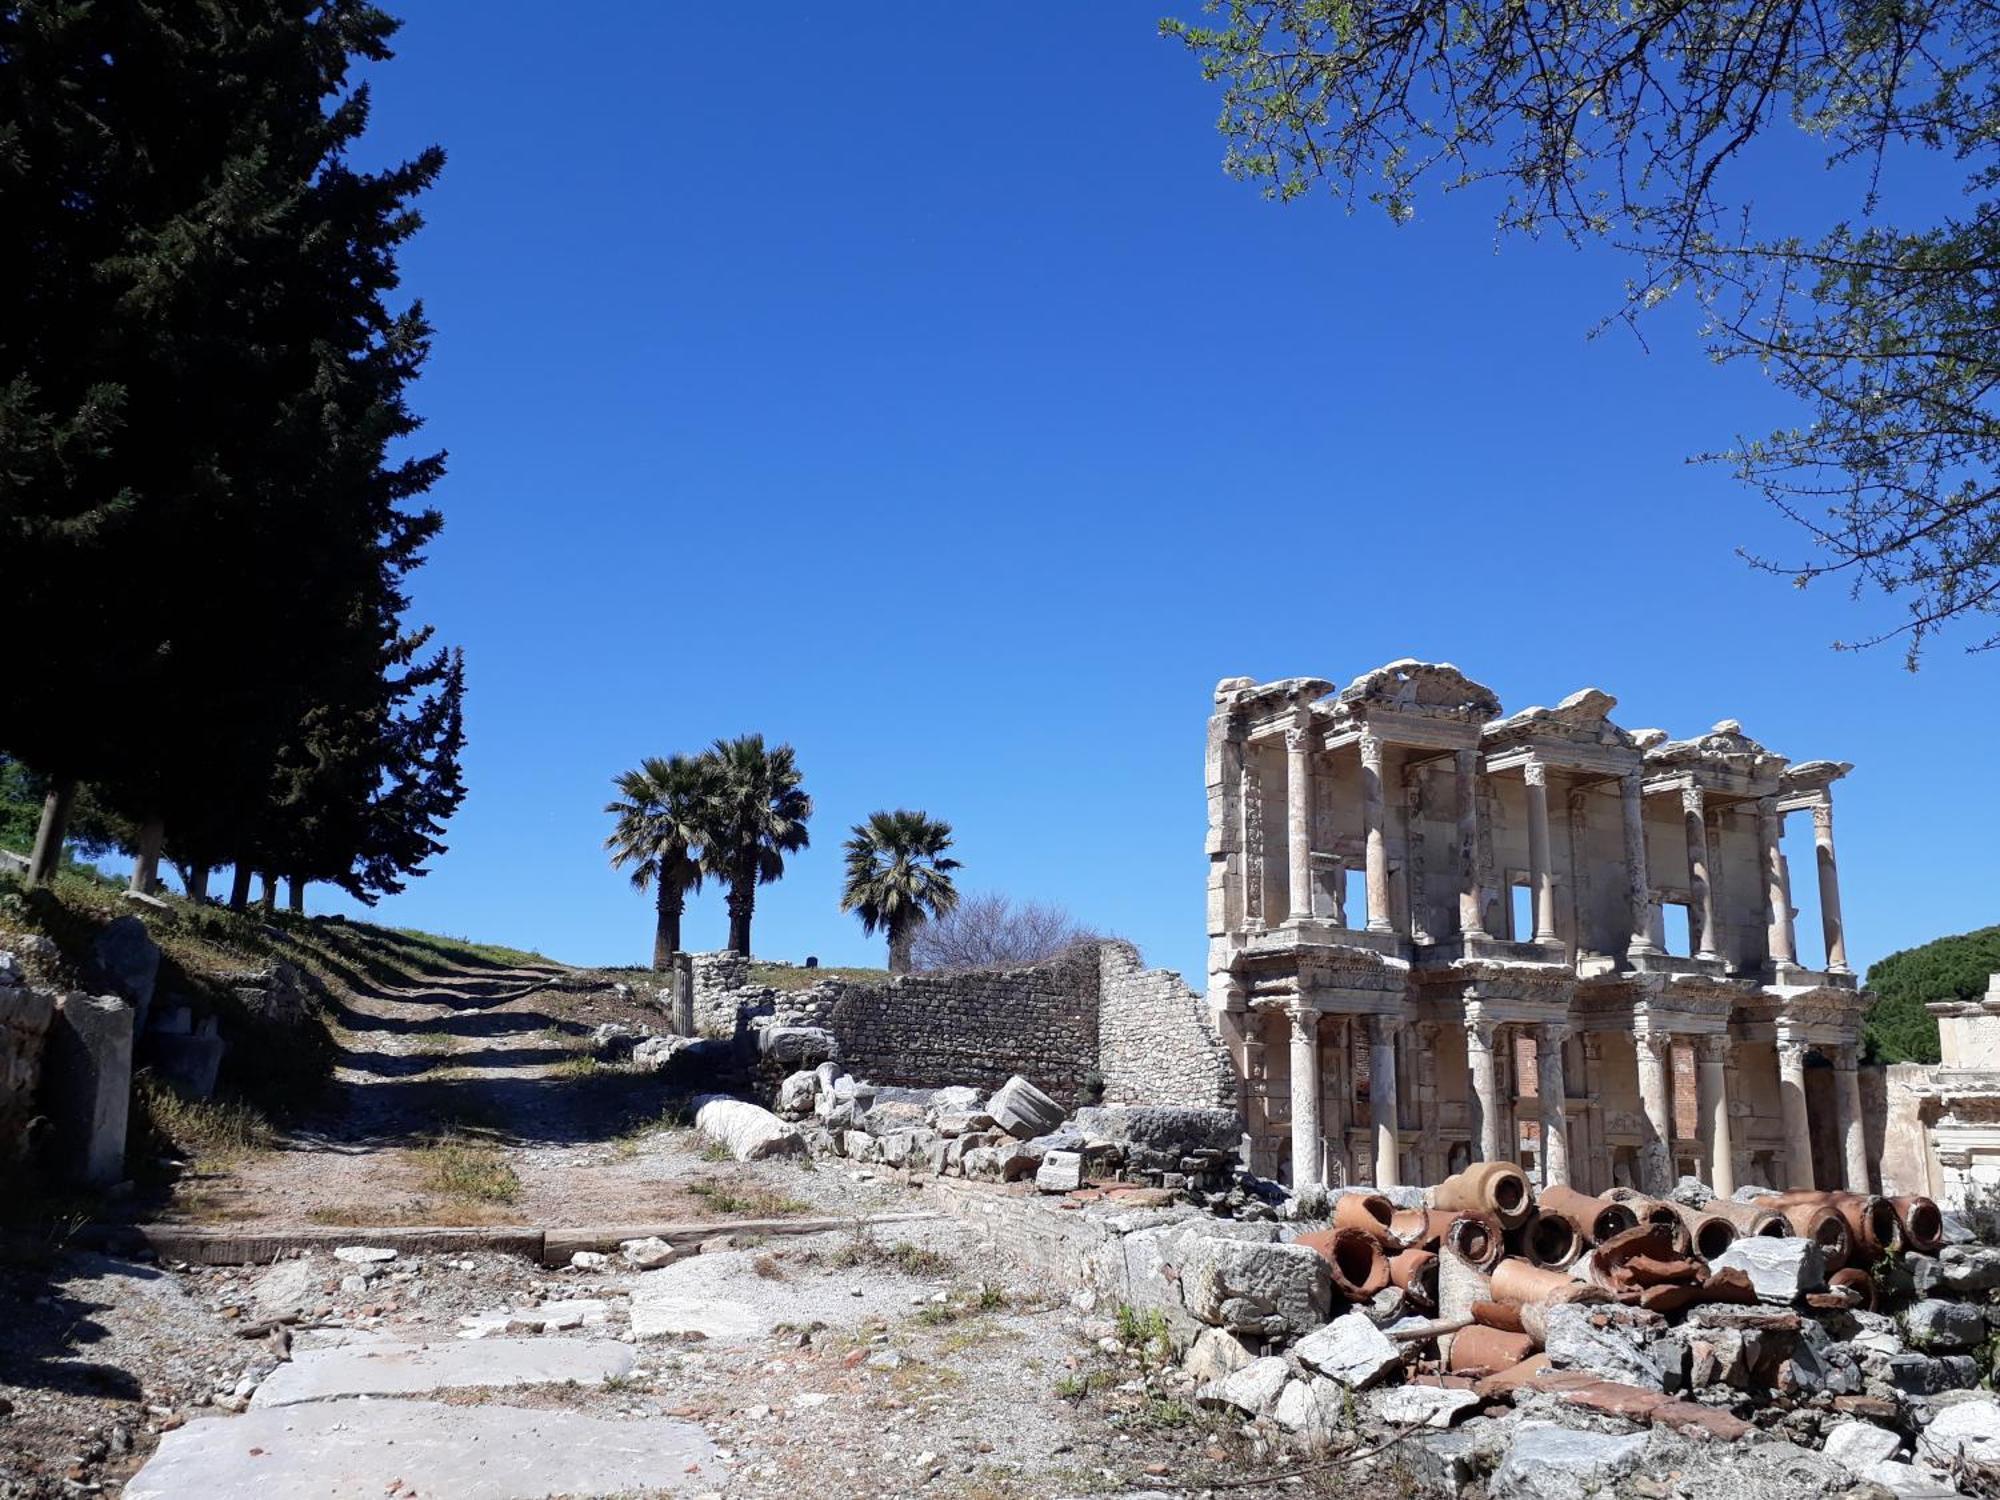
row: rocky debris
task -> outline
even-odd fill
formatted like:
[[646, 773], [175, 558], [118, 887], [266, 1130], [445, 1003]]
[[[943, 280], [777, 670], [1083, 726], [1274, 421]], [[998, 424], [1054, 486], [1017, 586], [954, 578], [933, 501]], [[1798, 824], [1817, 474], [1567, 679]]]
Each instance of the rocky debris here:
[[1448, 1428], [1463, 1415], [1480, 1407], [1482, 1399], [1471, 1390], [1410, 1383], [1386, 1387], [1372, 1394], [1369, 1407], [1376, 1419], [1394, 1428], [1413, 1427]]
[[1926, 1297], [1903, 1312], [1902, 1326], [1907, 1343], [1920, 1350], [1950, 1352], [1972, 1349], [1987, 1342], [1990, 1332], [1985, 1312], [1978, 1306]]
[[1189, 1376], [1205, 1383], [1217, 1381], [1243, 1368], [1257, 1357], [1246, 1346], [1243, 1338], [1225, 1329], [1212, 1327], [1203, 1329], [1189, 1349], [1182, 1362], [1182, 1368]]
[[1826, 1285], [1825, 1260], [1817, 1243], [1800, 1237], [1777, 1238], [1757, 1235], [1741, 1237], [1708, 1263], [1713, 1270], [1739, 1270], [1746, 1274], [1760, 1301], [1791, 1306], [1804, 1294], [1820, 1290]]
[[1581, 1370], [1609, 1381], [1656, 1390], [1664, 1387], [1662, 1366], [1647, 1345], [1658, 1332], [1662, 1320], [1634, 1309], [1608, 1308], [1573, 1303], [1550, 1306], [1545, 1313], [1544, 1349], [1555, 1367]]
[[1331, 1302], [1331, 1279], [1326, 1261], [1312, 1250], [1296, 1245], [1204, 1238], [1189, 1243], [1179, 1265], [1182, 1300], [1188, 1312], [1204, 1323], [1270, 1336], [1306, 1333], [1326, 1322]]
[[1516, 1427], [1505, 1458], [1494, 1474], [1487, 1494], [1494, 1500], [1581, 1500], [1585, 1495], [1617, 1493], [1619, 1481], [1637, 1470], [1645, 1454], [1648, 1440], [1644, 1434], [1616, 1435], [1568, 1428], [1552, 1422], [1530, 1421]]
[[1364, 1312], [1351, 1311], [1307, 1335], [1293, 1347], [1293, 1356], [1303, 1365], [1352, 1390], [1367, 1389], [1401, 1367], [1402, 1357], [1396, 1346]]
[[[622, 1241], [618, 1255], [626, 1265], [639, 1270], [655, 1269], [672, 1263], [686, 1252], [655, 1236]], [[598, 1269], [605, 1263], [607, 1257], [595, 1254], [594, 1261], [578, 1265], [579, 1259], [593, 1252], [577, 1252], [571, 1262], [579, 1269]]]
[[1232, 1407], [1255, 1417], [1273, 1408], [1290, 1377], [1289, 1367], [1283, 1357], [1267, 1356], [1252, 1361], [1240, 1369], [1202, 1388], [1196, 1397], [1203, 1405]]
[[1954, 1402], [1937, 1413], [1916, 1441], [1916, 1458], [1944, 1467], [1965, 1459], [1988, 1465], [2000, 1464], [2000, 1401], [1988, 1394], [1983, 1393]]
[[999, 1127], [1018, 1139], [1029, 1139], [1054, 1131], [1064, 1121], [1064, 1110], [1052, 1099], [1018, 1074], [1009, 1078], [988, 1102], [987, 1109]]
[[706, 1095], [696, 1098], [694, 1124], [701, 1133], [727, 1147], [734, 1158], [740, 1161], [762, 1160], [781, 1155], [803, 1154], [806, 1148], [801, 1133], [769, 1111], [747, 1101], [719, 1095]]
[[1822, 1434], [1823, 1451], [1827, 1457], [1840, 1463], [1856, 1474], [1860, 1474], [1873, 1464], [1894, 1459], [1902, 1449], [1902, 1440], [1897, 1433], [1871, 1423], [1853, 1420], [1836, 1423]]

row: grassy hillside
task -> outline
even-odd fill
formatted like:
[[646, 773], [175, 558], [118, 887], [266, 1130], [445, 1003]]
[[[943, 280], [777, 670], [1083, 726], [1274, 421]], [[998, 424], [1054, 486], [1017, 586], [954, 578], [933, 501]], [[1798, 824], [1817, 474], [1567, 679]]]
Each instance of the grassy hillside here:
[[1941, 1058], [1936, 1020], [1923, 1008], [1929, 1003], [1974, 999], [1984, 994], [1992, 974], [2000, 971], [2000, 926], [1989, 926], [1969, 933], [1939, 938], [1929, 943], [1890, 955], [1869, 968], [1865, 985], [1880, 996], [1867, 1017], [1866, 1034], [1870, 1055], [1880, 1061], [1937, 1063]]

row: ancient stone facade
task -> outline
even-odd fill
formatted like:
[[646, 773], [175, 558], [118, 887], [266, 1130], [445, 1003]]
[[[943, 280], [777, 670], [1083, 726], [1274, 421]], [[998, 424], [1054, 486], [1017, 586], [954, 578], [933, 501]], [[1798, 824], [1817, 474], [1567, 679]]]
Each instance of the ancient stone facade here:
[[1080, 946], [1046, 963], [1010, 969], [919, 973], [880, 980], [827, 976], [795, 989], [755, 983], [748, 960], [727, 954], [691, 954], [695, 1016], [701, 1033], [721, 1037], [756, 1024], [823, 1027], [839, 1040], [844, 1067], [876, 1084], [933, 1087], [960, 1083], [991, 1091], [1019, 1072], [1071, 1107], [1098, 1092], [1113, 1103], [1219, 1106], [1235, 1101], [1229, 1061], [1200, 998], [1173, 972], [1145, 969], [1132, 945], [1114, 941]]
[[[1361, 675], [1342, 690], [1323, 678], [1222, 681], [1208, 732], [1210, 1007], [1235, 1062], [1256, 1167], [1299, 1183], [1436, 1181], [1468, 1160], [1528, 1157], [1544, 1180], [1600, 1191], [1622, 1183], [1663, 1191], [1676, 1170], [1694, 1169], [1725, 1196], [1740, 1182], [1829, 1187], [1870, 1182], [1856, 1069], [1864, 995], [1845, 961], [1830, 789], [1850, 767], [1826, 760], [1791, 763], [1726, 722], [1690, 739], [1616, 725], [1613, 698], [1595, 689], [1505, 716], [1494, 693], [1451, 666], [1403, 660]], [[1790, 813], [1811, 819], [1825, 959], [1809, 968], [1799, 953], [1784, 836]], [[1666, 911], [1685, 910], [1690, 952], [1668, 952]], [[1691, 1088], [1697, 1105], [1692, 1139], [1676, 1127], [1674, 1100]]]
[[1984, 997], [1970, 1001], [1937, 1003], [1926, 1007], [1938, 1019], [1941, 1057], [1939, 1065], [1899, 1064], [1887, 1068], [1883, 1086], [1883, 1125], [1879, 1156], [1885, 1191], [1926, 1194], [1948, 1207], [1971, 1214], [1989, 1227], [2000, 1225], [2000, 974], [1995, 974]]

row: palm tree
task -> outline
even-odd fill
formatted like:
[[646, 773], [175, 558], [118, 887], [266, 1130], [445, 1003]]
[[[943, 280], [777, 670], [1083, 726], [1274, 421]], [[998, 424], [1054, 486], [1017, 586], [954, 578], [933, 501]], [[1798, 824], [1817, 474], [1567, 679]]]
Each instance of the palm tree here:
[[756, 886], [777, 880], [784, 871], [784, 855], [808, 847], [807, 823], [812, 811], [811, 797], [803, 791], [793, 749], [788, 744], [767, 749], [762, 734], [748, 734], [733, 740], [717, 740], [706, 758], [712, 761], [717, 784], [704, 813], [701, 839], [703, 868], [724, 882], [729, 919], [729, 951], [748, 957]]
[[888, 934], [890, 972], [909, 973], [911, 944], [924, 920], [950, 912], [959, 900], [949, 873], [961, 864], [943, 853], [951, 844], [951, 825], [918, 811], [900, 810], [874, 812], [864, 824], [855, 825], [846, 846], [846, 871], [841, 908], [858, 912], [867, 934], [883, 928]]
[[681, 945], [681, 921], [688, 895], [700, 889], [705, 871], [700, 856], [703, 827], [716, 787], [715, 769], [710, 757], [648, 757], [638, 769], [625, 772], [614, 780], [620, 797], [604, 808], [618, 820], [606, 842], [614, 867], [631, 866], [631, 883], [642, 892], [652, 885], [656, 892], [656, 925], [652, 968], [664, 972]]

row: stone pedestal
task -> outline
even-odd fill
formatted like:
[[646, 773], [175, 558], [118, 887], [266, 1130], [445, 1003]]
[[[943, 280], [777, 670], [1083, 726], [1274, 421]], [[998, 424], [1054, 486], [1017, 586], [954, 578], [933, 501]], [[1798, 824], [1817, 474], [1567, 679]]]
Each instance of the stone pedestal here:
[[58, 1001], [51, 1025], [42, 1079], [42, 1103], [56, 1130], [56, 1149], [67, 1170], [86, 1185], [106, 1186], [124, 1179], [135, 1016], [133, 1008], [118, 998], [72, 993]]

